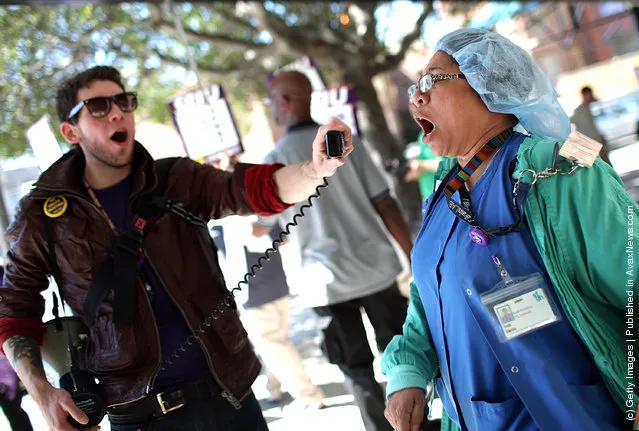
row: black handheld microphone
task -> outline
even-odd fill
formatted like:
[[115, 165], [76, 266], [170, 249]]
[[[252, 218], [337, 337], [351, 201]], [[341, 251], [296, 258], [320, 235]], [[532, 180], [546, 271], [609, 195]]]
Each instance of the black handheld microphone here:
[[340, 131], [328, 131], [325, 138], [326, 147], [326, 151], [329, 158], [343, 157], [346, 153], [344, 133]]

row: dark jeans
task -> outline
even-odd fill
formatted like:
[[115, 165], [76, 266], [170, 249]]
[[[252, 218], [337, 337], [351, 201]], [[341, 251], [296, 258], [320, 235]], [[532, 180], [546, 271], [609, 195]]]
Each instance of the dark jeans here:
[[327, 306], [332, 318], [330, 324], [324, 331], [324, 344], [323, 349], [330, 362], [336, 364], [344, 374], [346, 388], [353, 394], [367, 431], [389, 431], [393, 429], [384, 417], [385, 399], [382, 388], [375, 379], [373, 368], [373, 355], [370, 349], [362, 319], [360, 308], [363, 307], [374, 329], [378, 350], [382, 352], [394, 336], [401, 333], [407, 310], [407, 299], [400, 294], [397, 284], [393, 283], [389, 288], [371, 295], [345, 302]]
[[124, 424], [116, 423], [112, 418], [111, 425], [112, 431], [172, 431], [269, 431], [263, 416], [260, 406], [252, 391], [241, 403], [243, 408], [237, 410], [218, 394], [212, 396], [208, 399], [200, 399], [189, 403], [182, 408], [159, 418], [137, 423], [133, 422]]
[[21, 395], [12, 400], [10, 400], [1, 395], [0, 396], [0, 406], [10, 424], [12, 431], [33, 431], [28, 415], [21, 407]]

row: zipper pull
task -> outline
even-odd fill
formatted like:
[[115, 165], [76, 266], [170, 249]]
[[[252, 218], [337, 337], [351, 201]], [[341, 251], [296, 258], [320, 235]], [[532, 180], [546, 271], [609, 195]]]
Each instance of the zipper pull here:
[[500, 260], [496, 255], [492, 255], [491, 257], [497, 268], [501, 277], [505, 284], [509, 284], [513, 281], [508, 272], [502, 264]]
[[224, 398], [237, 410], [240, 410], [242, 407], [241, 403], [235, 398], [233, 394], [227, 391], [223, 391], [221, 395]]

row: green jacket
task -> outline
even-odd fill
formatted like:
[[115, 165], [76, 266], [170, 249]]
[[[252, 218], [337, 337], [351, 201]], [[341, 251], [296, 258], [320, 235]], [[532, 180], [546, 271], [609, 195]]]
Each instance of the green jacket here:
[[[639, 208], [627, 194], [619, 177], [609, 165], [598, 158], [592, 168], [581, 168], [570, 175], [556, 175], [538, 180], [531, 188], [525, 204], [526, 215], [533, 237], [567, 317], [594, 359], [613, 398], [627, 418], [636, 413], [639, 390], [634, 386], [634, 393], [628, 392], [630, 384], [638, 381], [634, 372], [634, 360], [638, 354], [637, 345], [626, 341], [636, 339], [639, 333], [634, 311], [634, 302], [637, 298], [637, 278], [638, 264], [634, 261], [633, 247], [639, 244]], [[388, 379], [387, 394], [409, 387], [422, 387], [424, 391], [437, 374], [439, 365], [422, 305], [416, 286], [411, 284], [410, 304], [402, 336], [395, 336], [384, 352], [382, 370]], [[538, 173], [551, 166], [554, 143], [534, 135], [525, 139], [520, 146], [513, 178], [521, 177], [522, 182], [532, 182], [532, 175], [524, 170], [531, 169]], [[441, 161], [436, 177], [441, 178], [456, 164], [456, 159], [448, 158]], [[570, 163], [560, 158], [559, 167], [562, 172], [570, 171]]]

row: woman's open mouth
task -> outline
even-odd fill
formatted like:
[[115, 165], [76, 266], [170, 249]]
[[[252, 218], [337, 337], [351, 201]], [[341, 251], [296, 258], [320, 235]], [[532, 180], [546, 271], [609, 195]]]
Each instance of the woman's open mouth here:
[[435, 127], [433, 123], [423, 117], [415, 116], [414, 118], [416, 122], [417, 122], [424, 132], [425, 136], [429, 135], [434, 129]]

